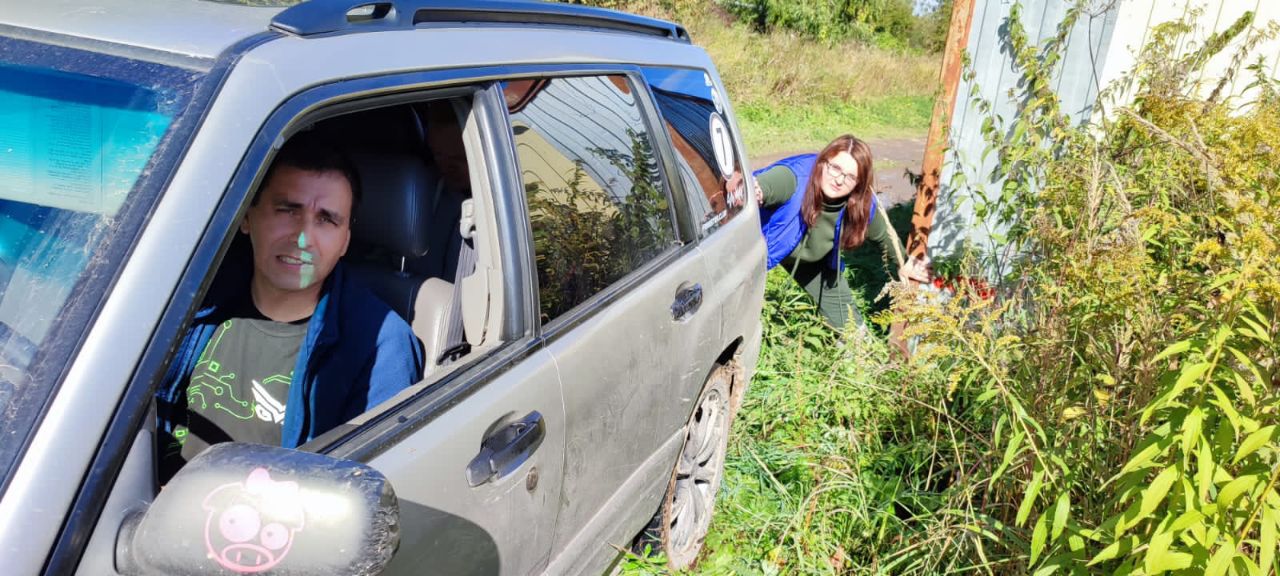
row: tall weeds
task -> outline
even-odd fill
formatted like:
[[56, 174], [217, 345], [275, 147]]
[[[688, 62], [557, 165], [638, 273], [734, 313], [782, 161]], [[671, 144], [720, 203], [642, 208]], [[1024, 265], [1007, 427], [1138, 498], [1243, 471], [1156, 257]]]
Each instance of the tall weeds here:
[[1012, 52], [1027, 81], [1024, 106], [1010, 123], [988, 122], [988, 136], [1005, 179], [998, 195], [980, 198], [987, 218], [1005, 223], [1014, 273], [1004, 280], [1004, 298], [997, 304], [961, 297], [945, 305], [909, 303], [899, 307], [922, 339], [922, 362], [946, 371], [964, 411], [957, 415], [990, 437], [993, 450], [972, 460], [952, 500], [986, 512], [969, 518], [983, 537], [967, 552], [973, 565], [1008, 573], [1225, 574], [1274, 574], [1280, 513], [1277, 378], [1280, 265], [1276, 259], [1280, 106], [1269, 78], [1258, 76], [1255, 102], [1226, 101], [1224, 94], [1194, 84], [1198, 71], [1216, 50], [1238, 49], [1237, 67], [1246, 62], [1257, 37], [1241, 37], [1249, 22], [1244, 20], [1185, 56], [1169, 51], [1191, 27], [1184, 23], [1162, 26], [1140, 60], [1135, 103], [1115, 110], [1101, 126], [1074, 127], [1060, 114], [1056, 95], [1048, 88], [1057, 46], [1030, 44], [1017, 26], [1017, 7], [1010, 19]]

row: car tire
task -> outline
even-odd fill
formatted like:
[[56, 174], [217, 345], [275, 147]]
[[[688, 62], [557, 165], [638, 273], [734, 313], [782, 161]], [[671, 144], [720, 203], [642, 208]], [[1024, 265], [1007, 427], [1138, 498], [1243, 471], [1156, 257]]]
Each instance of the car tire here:
[[635, 543], [637, 553], [647, 547], [654, 551], [660, 550], [665, 554], [670, 570], [681, 570], [693, 566], [696, 562], [709, 529], [716, 496], [722, 480], [729, 433], [734, 410], [732, 396], [735, 370], [726, 365], [717, 365], [707, 379], [686, 428], [685, 440], [671, 475], [662, 505]]

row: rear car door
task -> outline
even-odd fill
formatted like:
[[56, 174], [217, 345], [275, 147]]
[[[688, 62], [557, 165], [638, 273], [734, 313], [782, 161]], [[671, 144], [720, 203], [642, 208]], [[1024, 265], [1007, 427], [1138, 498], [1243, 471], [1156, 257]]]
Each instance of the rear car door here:
[[706, 290], [714, 289], [695, 246], [683, 234], [677, 204], [667, 183], [665, 151], [655, 135], [651, 102], [634, 72], [558, 72], [507, 80], [503, 85], [531, 223], [541, 331], [562, 375], [567, 422], [564, 484], [553, 554], [552, 571], [600, 572], [647, 522], [666, 487], [685, 424], [713, 361], [720, 320], [717, 308], [701, 306]]

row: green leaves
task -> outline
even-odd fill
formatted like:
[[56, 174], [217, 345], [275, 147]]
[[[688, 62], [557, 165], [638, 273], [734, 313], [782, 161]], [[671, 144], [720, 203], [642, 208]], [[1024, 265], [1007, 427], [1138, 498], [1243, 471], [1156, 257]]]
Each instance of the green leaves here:
[[1216, 502], [1220, 509], [1230, 509], [1237, 499], [1254, 489], [1258, 483], [1258, 478], [1253, 475], [1247, 475], [1236, 478], [1223, 487], [1219, 494]]
[[1180, 472], [1177, 468], [1170, 466], [1161, 471], [1146, 490], [1142, 492], [1138, 516], [1130, 523], [1134, 523], [1152, 514], [1163, 502], [1170, 489], [1179, 476]]
[[1193, 448], [1199, 441], [1205, 414], [1201, 407], [1196, 406], [1189, 411], [1183, 421], [1181, 433], [1181, 442], [1182, 452], [1189, 457], [1192, 454]]
[[1051, 537], [1054, 541], [1058, 540], [1064, 531], [1070, 514], [1070, 493], [1064, 492], [1059, 495], [1054, 511]]
[[1025, 438], [1025, 433], [1021, 430], [1017, 430], [1005, 448], [1003, 457], [999, 465], [992, 475], [990, 481], [993, 485], [997, 481], [1019, 453], [1022, 443]]
[[1220, 547], [1215, 551], [1206, 568], [1205, 572], [1205, 576], [1221, 576], [1225, 574], [1230, 567], [1232, 559], [1235, 557], [1237, 552], [1233, 546], [1224, 545]]
[[1039, 557], [1045, 546], [1047, 533], [1046, 522], [1046, 515], [1041, 515], [1037, 521], [1032, 535], [1031, 544], [1031, 551], [1030, 562], [1033, 566]]
[[1280, 524], [1280, 513], [1268, 503], [1262, 507], [1259, 534], [1259, 566], [1266, 568], [1274, 565], [1277, 547], [1280, 543], [1277, 539], [1278, 524]]
[[1177, 398], [1184, 392], [1200, 383], [1201, 379], [1215, 366], [1212, 362], [1201, 362], [1191, 364], [1181, 369], [1173, 386], [1164, 394], [1144, 410], [1140, 423], [1145, 424], [1150, 417], [1158, 410], [1164, 407]]
[[1015, 523], [1019, 526], [1024, 526], [1032, 509], [1036, 503], [1039, 493], [1043, 486], [1044, 472], [1038, 470], [1033, 476], [1023, 497], [1016, 516]]
[[1241, 461], [1272, 441], [1274, 439], [1277, 427], [1276, 425], [1269, 425], [1258, 430], [1249, 435], [1240, 445], [1233, 460], [1233, 464], [1237, 464]]
[[1151, 363], [1158, 363], [1167, 358], [1183, 354], [1192, 348], [1192, 341], [1188, 340], [1181, 340], [1170, 345], [1152, 358]]

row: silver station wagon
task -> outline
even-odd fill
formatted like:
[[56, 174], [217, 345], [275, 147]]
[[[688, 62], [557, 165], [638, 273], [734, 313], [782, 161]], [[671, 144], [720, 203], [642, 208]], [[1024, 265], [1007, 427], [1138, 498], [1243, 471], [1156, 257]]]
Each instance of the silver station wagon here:
[[[601, 574], [638, 542], [649, 542], [679, 568], [695, 562], [710, 523], [734, 411], [754, 369], [760, 346], [765, 253], [757, 211], [740, 184], [746, 155], [725, 90], [710, 59], [677, 24], [582, 6], [521, 1], [317, 0], [295, 5], [264, 0], [45, 0], [5, 3], [0, 12], [0, 544], [2, 574]], [[216, 442], [167, 474], [163, 384], [210, 292], [254, 259], [245, 231], [273, 161], [303, 137], [326, 139], [350, 163], [351, 221], [339, 268], [388, 306], [421, 356], [417, 376], [375, 404], [325, 425], [315, 411], [265, 395], [236, 398], [216, 379], [187, 389], [187, 402], [233, 403], [266, 422], [296, 421], [311, 432], [296, 443]]]

